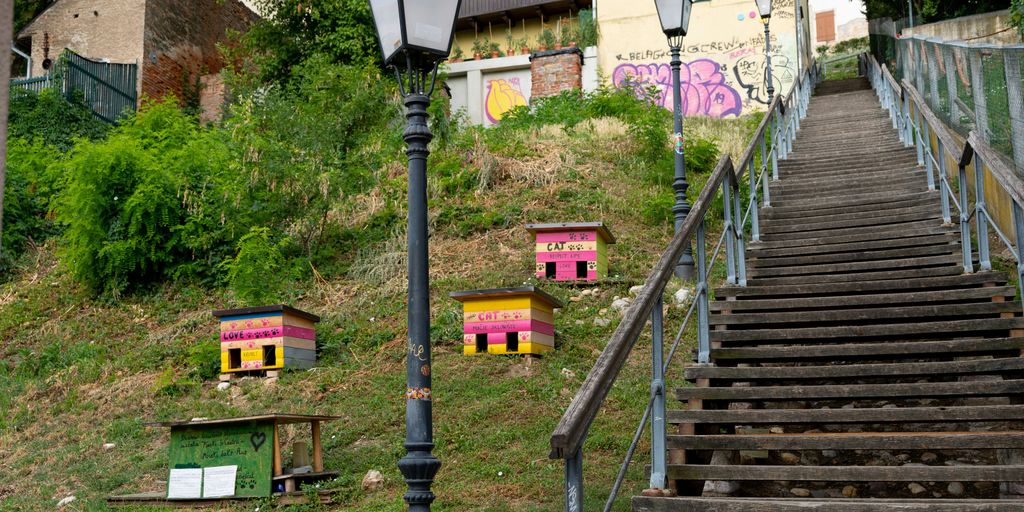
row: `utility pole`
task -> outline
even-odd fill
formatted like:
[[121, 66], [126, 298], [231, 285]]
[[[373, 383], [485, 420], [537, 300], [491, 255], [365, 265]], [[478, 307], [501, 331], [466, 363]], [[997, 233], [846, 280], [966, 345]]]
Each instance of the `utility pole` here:
[[910, 29], [911, 28], [915, 27], [914, 18], [912, 0], [908, 0], [909, 25]]
[[[2, 242], [3, 226], [4, 194], [5, 190], [7, 145], [10, 70], [12, 57], [12, 52], [8, 49], [0, 53], [0, 259], [3, 255], [3, 246]], [[13, 39], [13, 0], [0, 0], [0, 40], [4, 41], [4, 45], [10, 44]]]

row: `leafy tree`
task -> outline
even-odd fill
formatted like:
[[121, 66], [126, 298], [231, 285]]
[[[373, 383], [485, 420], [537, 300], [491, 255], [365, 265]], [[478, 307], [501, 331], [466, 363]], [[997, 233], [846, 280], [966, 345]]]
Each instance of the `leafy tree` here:
[[1024, 38], [1024, 0], [1014, 0], [1011, 7], [1012, 17], [1012, 22], [1015, 27], [1017, 27], [1021, 34], [1021, 37]]
[[14, 32], [16, 33], [26, 26], [32, 20], [52, 5], [57, 0], [15, 0], [14, 5]]
[[[248, 60], [248, 64], [254, 65], [261, 80], [284, 81], [289, 77], [293, 66], [308, 59], [314, 55], [324, 55], [330, 63], [361, 66], [377, 64], [380, 60], [376, 34], [369, 3], [365, 0], [254, 0], [255, 6], [265, 17], [253, 26], [242, 38], [237, 57]], [[242, 59], [231, 59], [236, 62]]]
[[[970, 15], [990, 12], [1010, 7], [1011, 0], [912, 0], [914, 13], [915, 23], [928, 23]], [[908, 0], [865, 0], [866, 14], [869, 19], [888, 17], [895, 19], [908, 16]]]

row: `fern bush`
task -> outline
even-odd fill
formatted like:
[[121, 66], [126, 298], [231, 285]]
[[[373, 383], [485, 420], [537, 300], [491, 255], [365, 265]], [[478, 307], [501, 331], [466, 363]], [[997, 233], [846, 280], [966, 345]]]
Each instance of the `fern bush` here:
[[256, 306], [283, 302], [283, 292], [288, 275], [285, 271], [285, 259], [281, 251], [290, 243], [287, 238], [277, 242], [273, 242], [271, 231], [265, 227], [254, 227], [239, 240], [237, 256], [224, 262], [222, 266], [227, 272], [227, 278], [238, 302], [246, 306]]
[[231, 224], [226, 217], [233, 195], [224, 185], [232, 182], [231, 152], [217, 132], [201, 129], [175, 106], [172, 101], [148, 104], [138, 115], [113, 131], [107, 141], [81, 142], [63, 166], [67, 184], [56, 205], [57, 220], [67, 227], [62, 242], [62, 260], [76, 278], [93, 291], [119, 293], [133, 286], [177, 275], [183, 265], [206, 258], [219, 247], [230, 246], [230, 232], [239, 220], [233, 211]]

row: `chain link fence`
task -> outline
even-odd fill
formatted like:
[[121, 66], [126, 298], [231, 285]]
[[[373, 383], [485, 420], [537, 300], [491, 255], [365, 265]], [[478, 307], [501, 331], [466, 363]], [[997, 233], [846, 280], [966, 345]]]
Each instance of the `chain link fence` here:
[[906, 79], [916, 87], [935, 114], [951, 128], [965, 137], [972, 131], [976, 131], [982, 139], [1013, 163], [1020, 173], [1024, 174], [1024, 82], [1021, 71], [1024, 66], [1024, 45], [1003, 46], [971, 44], [913, 36], [897, 40], [894, 74], [897, 79]]

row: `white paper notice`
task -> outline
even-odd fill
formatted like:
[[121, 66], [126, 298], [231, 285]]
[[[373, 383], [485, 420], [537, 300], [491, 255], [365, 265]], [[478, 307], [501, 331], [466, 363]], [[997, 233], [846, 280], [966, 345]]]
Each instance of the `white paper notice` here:
[[167, 499], [195, 499], [201, 497], [203, 470], [198, 468], [190, 469], [171, 469], [168, 482]]
[[204, 469], [202, 492], [202, 498], [215, 498], [230, 497], [235, 495], [237, 465], [230, 466], [210, 467]]

